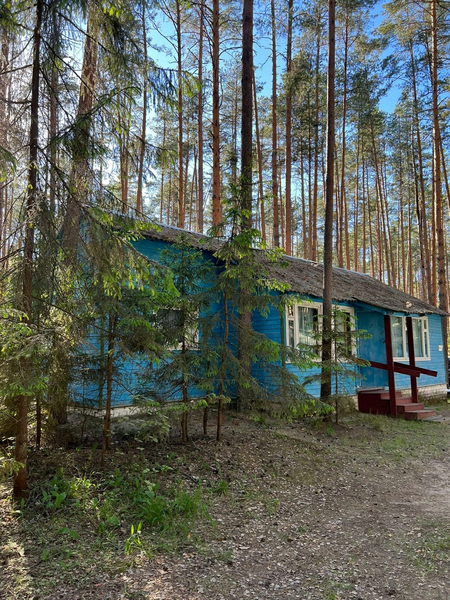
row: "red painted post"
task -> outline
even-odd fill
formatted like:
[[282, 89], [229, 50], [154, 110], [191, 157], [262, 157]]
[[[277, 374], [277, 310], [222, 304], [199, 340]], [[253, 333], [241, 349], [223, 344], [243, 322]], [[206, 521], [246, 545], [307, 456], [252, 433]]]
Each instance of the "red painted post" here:
[[[412, 319], [409, 315], [406, 319], [407, 337], [408, 342], [408, 346], [409, 362], [410, 366], [415, 367], [415, 354], [414, 345], [413, 330]], [[411, 382], [411, 394], [412, 402], [417, 404], [418, 400], [417, 378], [412, 375], [410, 376]]]
[[386, 346], [386, 358], [388, 377], [390, 408], [390, 415], [397, 418], [396, 392], [395, 387], [395, 378], [393, 354], [390, 315], [384, 315], [385, 344]]

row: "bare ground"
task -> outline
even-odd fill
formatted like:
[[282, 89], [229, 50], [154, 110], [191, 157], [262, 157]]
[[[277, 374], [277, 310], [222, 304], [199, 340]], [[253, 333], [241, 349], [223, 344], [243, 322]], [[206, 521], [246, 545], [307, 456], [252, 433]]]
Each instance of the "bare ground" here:
[[[52, 600], [142, 598], [164, 600], [237, 599], [373, 600], [390, 599], [449, 600], [450, 594], [450, 428], [446, 424], [427, 423], [413, 424], [380, 417], [353, 416], [340, 426], [296, 424], [260, 426], [239, 415], [228, 415], [222, 444], [198, 434], [184, 447], [176, 437], [169, 443], [139, 450], [147, 463], [161, 465], [166, 457], [181, 459], [175, 475], [189, 486], [223, 487], [223, 494], [212, 494], [208, 507], [210, 519], [197, 522], [177, 551], [150, 555], [141, 547], [129, 556], [123, 553], [123, 542], [129, 531], [127, 527], [117, 531], [115, 554], [101, 545], [93, 560], [84, 563], [81, 554], [93, 552], [94, 536], [85, 540], [77, 560], [42, 561], [42, 546], [36, 536], [54, 516], [29, 510], [14, 514], [5, 492], [1, 504], [0, 598], [38, 598]], [[31, 475], [52, 470], [50, 459], [41, 452], [31, 456]], [[73, 452], [72, 465], [87, 460], [82, 451]]]

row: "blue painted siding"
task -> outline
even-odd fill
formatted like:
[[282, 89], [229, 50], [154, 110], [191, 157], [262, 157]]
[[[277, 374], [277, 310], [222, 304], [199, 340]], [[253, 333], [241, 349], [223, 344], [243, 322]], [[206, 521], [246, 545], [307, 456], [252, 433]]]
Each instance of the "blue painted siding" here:
[[[348, 306], [354, 308], [355, 314], [355, 327], [359, 330], [366, 332], [372, 336], [358, 341], [357, 355], [365, 359], [385, 363], [386, 357], [384, 326], [384, 312], [380, 309], [355, 303], [342, 302], [338, 306]], [[417, 381], [418, 387], [444, 383], [446, 375], [443, 354], [439, 349], [442, 344], [441, 316], [436, 315], [428, 315], [428, 325], [430, 340], [430, 360], [417, 360], [417, 365], [432, 370], [438, 371], [437, 378], [422, 375]], [[361, 375], [361, 379], [344, 381], [342, 385], [349, 393], [356, 393], [356, 388], [376, 386], [388, 387], [387, 371], [366, 367], [354, 367], [356, 373]], [[281, 343], [281, 329], [284, 325], [277, 310], [273, 306], [266, 318], [258, 314], [253, 316], [253, 325], [256, 331], [266, 334], [273, 341]], [[301, 379], [311, 375], [318, 375], [320, 371], [320, 361], [316, 366], [303, 371], [291, 365], [287, 365], [290, 372], [295, 373]], [[410, 379], [407, 375], [396, 374], [396, 385], [399, 389], [410, 387]], [[316, 397], [320, 397], [320, 385], [318, 381], [307, 386], [307, 391]], [[314, 307], [314, 303], [321, 303], [319, 299], [310, 296], [311, 307]], [[258, 372], [258, 377], [265, 377], [263, 373]]]
[[[386, 357], [384, 327], [384, 317], [383, 313], [370, 311], [369, 308], [357, 311], [358, 328], [371, 334], [370, 338], [359, 340], [359, 354], [361, 358], [378, 362], [385, 363]], [[360, 371], [363, 378], [361, 382], [360, 386], [365, 387], [388, 387], [388, 382], [387, 371], [366, 367], [361, 367]]]
[[[148, 362], [144, 358], [136, 357], [131, 357], [115, 361], [115, 370], [112, 394], [112, 406], [132, 404], [134, 396], [140, 392], [140, 377], [148, 366]], [[86, 368], [80, 370], [76, 373], [72, 386], [72, 391], [75, 401], [91, 407], [102, 408], [99, 404], [99, 400], [103, 398], [103, 407], [106, 399], [106, 382], [101, 383], [99, 373], [95, 373], [95, 369], [92, 365], [90, 370], [87, 362]], [[146, 238], [132, 242], [135, 249], [149, 259], [157, 262], [161, 261], [160, 253], [172, 245], [168, 242]], [[91, 352], [93, 357], [100, 351], [100, 337], [94, 330], [89, 338], [83, 351], [87, 353]], [[193, 386], [189, 388], [190, 398], [203, 397], [205, 392]], [[222, 310], [222, 305], [217, 298], [211, 305], [211, 313], [213, 314]], [[211, 253], [202, 251], [204, 261], [215, 261]], [[214, 283], [214, 273], [212, 273], [210, 281], [205, 281], [205, 288]]]
[[[253, 315], [252, 321], [255, 331], [265, 334], [269, 339], [277, 343], [281, 344], [282, 340], [282, 330], [286, 332], [286, 326], [284, 320], [280, 315], [277, 309], [272, 306], [267, 316], [263, 316], [258, 313]], [[321, 374], [320, 361], [318, 361], [316, 366], [303, 370], [288, 363], [287, 367], [289, 371], [297, 376], [301, 381], [310, 376], [317, 376]], [[347, 379], [340, 383], [342, 393], [355, 393], [355, 382], [351, 379]], [[306, 386], [306, 391], [314, 397], [320, 397], [320, 381], [317, 380]], [[267, 374], [260, 369], [255, 369], [254, 375], [263, 380], [265, 385], [269, 387], [270, 383], [267, 380]], [[308, 297], [303, 299], [313, 307], [321, 304], [320, 299], [313, 297]], [[351, 304], [344, 302], [338, 305], [344, 307], [344, 306], [351, 307]], [[355, 373], [359, 372], [357, 367], [352, 367]]]
[[[360, 329], [364, 329], [372, 334], [372, 338], [360, 341], [360, 357], [386, 364], [386, 355], [384, 325], [384, 317], [382, 313], [371, 312], [367, 309], [358, 313], [358, 320]], [[430, 360], [416, 360], [416, 366], [437, 371], [438, 377], [421, 375], [417, 381], [419, 387], [445, 383], [446, 377], [443, 352], [438, 349], [443, 343], [442, 338], [441, 317], [437, 315], [428, 315], [428, 325], [430, 340]], [[360, 371], [365, 378], [361, 386], [373, 386], [388, 387], [387, 371], [363, 367]], [[411, 384], [408, 376], [396, 373], [395, 378], [396, 388], [409, 388]], [[408, 365], [408, 360], [397, 360]]]
[[[357, 329], [367, 331], [372, 337], [359, 340], [357, 351], [359, 357], [384, 363], [386, 359], [384, 332], [384, 311], [375, 307], [354, 302], [338, 304], [344, 306], [348, 306], [354, 309]], [[428, 315], [428, 326], [430, 341], [430, 360], [417, 362], [418, 366], [438, 371], [438, 377], [421, 376], [418, 380], [419, 390], [421, 386], [445, 383], [446, 367], [444, 363], [443, 352], [438, 350], [442, 343], [441, 317], [437, 315]], [[122, 360], [115, 378], [113, 394], [113, 405], [130, 404], [134, 393], [136, 393], [139, 377], [146, 365], [143, 359]], [[282, 331], [286, 332], [285, 323], [275, 306], [271, 306], [266, 317], [256, 312], [252, 318], [254, 329], [278, 344], [282, 344]], [[97, 404], [99, 396], [99, 382], [94, 381], [93, 374], [87, 371], [76, 374], [73, 388], [78, 398]], [[364, 367], [359, 370], [364, 379], [356, 382], [350, 381], [343, 384], [348, 393], [355, 393], [355, 387], [366, 386], [377, 386], [388, 387], [387, 371]], [[133, 243], [135, 249], [151, 260], [160, 262], [160, 252], [172, 245], [168, 242], [148, 239], [141, 239]], [[288, 363], [287, 368], [302, 380], [307, 376], [320, 374], [320, 362], [315, 366], [303, 372]], [[267, 389], [271, 389], [270, 375], [254, 364], [253, 373]], [[397, 374], [395, 382], [399, 389], [411, 386], [409, 377]], [[317, 381], [307, 387], [307, 391], [316, 397], [320, 396], [320, 383]], [[218, 297], [211, 305], [211, 314], [215, 314], [223, 310], [223, 304]], [[216, 262], [211, 252], [203, 251], [203, 260]], [[201, 390], [190, 389], [192, 397], [203, 395]], [[93, 335], [92, 343], [93, 353], [100, 347]], [[310, 297], [311, 305], [321, 304], [320, 298]], [[204, 282], [208, 286], [214, 282], [215, 274], [211, 273], [211, 282]], [[106, 384], [103, 390], [103, 399], [106, 395]], [[232, 381], [230, 383], [231, 394], [234, 388]], [[279, 292], [272, 292], [276, 297]]]
[[[416, 363], [418, 367], [422, 367], [426, 369], [434, 370], [438, 372], [438, 376], [434, 377], [422, 375], [417, 379], [418, 387], [437, 384], [446, 382], [446, 375], [444, 361], [444, 352], [438, 348], [443, 345], [442, 336], [441, 316], [436, 315], [428, 315], [428, 325], [430, 341], [430, 360], [424, 360], [416, 359]], [[395, 374], [396, 387], [401, 388], [406, 388], [410, 387], [410, 379], [407, 375]], [[408, 361], [396, 361], [399, 362], [404, 362], [408, 365]]]

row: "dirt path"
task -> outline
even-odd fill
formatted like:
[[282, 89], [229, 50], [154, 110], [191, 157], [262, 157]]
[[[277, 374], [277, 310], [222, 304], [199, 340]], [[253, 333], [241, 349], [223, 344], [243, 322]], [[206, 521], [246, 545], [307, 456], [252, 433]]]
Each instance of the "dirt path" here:
[[[336, 481], [319, 487], [311, 486], [307, 489], [288, 489], [279, 495], [279, 507], [272, 519], [259, 518], [257, 505], [243, 513], [236, 510], [232, 521], [221, 527], [222, 540], [213, 545], [216, 555], [230, 557], [225, 560], [212, 560], [198, 553], [185, 555], [175, 560], [161, 560], [153, 567], [146, 566], [126, 574], [123, 579], [134, 590], [140, 590], [147, 598], [191, 600], [205, 598], [217, 600], [233, 598], [270, 599], [294, 598], [309, 599], [344, 599], [379, 600], [387, 598], [406, 599], [448, 600], [450, 596], [449, 557], [439, 557], [438, 573], [423, 561], [426, 552], [421, 541], [439, 546], [439, 540], [433, 543], [437, 528], [442, 522], [450, 526], [450, 460], [428, 462], [426, 469], [422, 464], [409, 465], [407, 470], [380, 466], [364, 472], [355, 472], [353, 480], [338, 477]], [[450, 551], [447, 538], [443, 551]], [[439, 550], [431, 548], [430, 552], [434, 554]]]
[[[165, 600], [295, 599], [308, 600], [379, 600], [393, 598], [397, 600], [448, 600], [450, 596], [450, 458], [448, 447], [450, 428], [428, 424], [417, 430], [426, 437], [434, 427], [433, 452], [424, 460], [417, 458], [400, 431], [385, 435], [381, 444], [376, 431], [356, 426], [347, 428], [341, 436], [332, 437], [298, 426], [275, 432], [257, 432], [250, 426], [246, 429], [228, 425], [228, 443], [215, 454], [223, 476], [229, 478], [231, 495], [215, 504], [211, 511], [217, 525], [213, 538], [201, 548], [174, 556], [141, 559], [124, 573], [114, 578], [103, 576], [93, 586], [78, 592], [60, 589], [48, 598], [56, 600], [83, 598], [141, 598]], [[212, 442], [199, 441], [190, 450], [192, 457], [210, 456]], [[253, 493], [246, 492], [246, 483], [254, 482]]]

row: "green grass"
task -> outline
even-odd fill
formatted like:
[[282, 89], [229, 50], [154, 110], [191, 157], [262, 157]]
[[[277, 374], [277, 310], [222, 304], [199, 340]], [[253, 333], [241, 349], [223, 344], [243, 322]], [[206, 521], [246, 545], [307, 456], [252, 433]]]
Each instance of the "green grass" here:
[[382, 455], [385, 460], [395, 460], [399, 461], [409, 458], [436, 458], [444, 451], [448, 450], [450, 446], [450, 440], [448, 427], [437, 423], [426, 423], [419, 421], [410, 421], [402, 419], [395, 419], [387, 416], [363, 414], [359, 413], [346, 423], [356, 422], [357, 426], [365, 429], [368, 435], [355, 439], [349, 436], [341, 440], [344, 445], [363, 448], [369, 452]]
[[421, 527], [421, 535], [414, 552], [410, 553], [410, 557], [415, 566], [427, 573], [432, 572], [439, 572], [444, 566], [448, 569], [450, 553], [450, 527], [448, 523], [438, 522], [434, 521], [430, 523], [423, 523]]
[[[17, 516], [13, 523], [15, 532], [10, 532], [10, 542], [0, 549], [0, 558], [14, 556], [15, 584], [19, 598], [27, 598], [37, 592], [45, 594], [62, 582], [76, 581], [77, 586], [95, 577], [98, 572], [98, 557], [101, 552], [101, 570], [114, 572], [125, 569], [140, 555], [151, 556], [159, 552], [173, 552], [185, 547], [195, 547], [199, 539], [196, 530], [198, 525], [203, 524], [212, 531], [213, 525], [208, 509], [213, 494], [206, 486], [196, 485], [191, 488], [175, 477], [166, 475], [170, 471], [159, 464], [157, 469], [145, 469], [141, 463], [127, 469], [122, 466], [103, 473], [95, 470], [81, 475], [67, 472], [60, 467], [52, 477], [33, 482], [27, 501], [16, 510]], [[27, 574], [26, 564], [20, 565], [21, 556], [32, 557], [40, 567], [40, 573], [31, 581]], [[0, 582], [0, 597], [15, 597], [2, 595], [2, 585]], [[20, 548], [13, 540], [21, 539]]]

